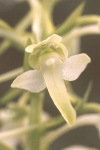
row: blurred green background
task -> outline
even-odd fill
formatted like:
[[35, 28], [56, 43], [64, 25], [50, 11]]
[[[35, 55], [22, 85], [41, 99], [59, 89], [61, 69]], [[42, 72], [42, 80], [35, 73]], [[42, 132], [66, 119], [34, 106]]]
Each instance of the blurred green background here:
[[[85, 71], [76, 81], [72, 82], [73, 87], [75, 91], [78, 95], [83, 96], [86, 89], [89, 83], [89, 81], [93, 81], [93, 86], [89, 99], [89, 101], [93, 101], [98, 102], [100, 103], [100, 36], [98, 35], [94, 35], [92, 36], [88, 36], [82, 37], [81, 42], [81, 52], [85, 52], [86, 53], [91, 57], [92, 63], [90, 64], [89, 65]], [[66, 134], [56, 142], [52, 145], [51, 149], [54, 150], [61, 150], [62, 147], [65, 147], [72, 144], [84, 144], [90, 146], [96, 147], [100, 150], [100, 141], [97, 132], [97, 130], [91, 126], [92, 127], [83, 127], [68, 133], [66, 136]], [[0, 0], [0, 18], [4, 20], [9, 23], [13, 28], [17, 22], [28, 12], [29, 8], [28, 4], [26, 2], [20, 3], [16, 3], [15, 4], [13, 0]], [[22, 53], [17, 51], [14, 47], [10, 47], [8, 51], [1, 56], [0, 57], [0, 74], [5, 73], [5, 72], [16, 68], [22, 65], [23, 61], [23, 55]], [[81, 0], [62, 0], [55, 6], [53, 14], [53, 18], [55, 25], [59, 25], [64, 21], [66, 17], [68, 17], [72, 10], [73, 10], [83, 1]], [[100, 0], [87, 0], [83, 14], [95, 14], [100, 15]], [[58, 115], [59, 113], [47, 93], [46, 101], [45, 102], [44, 109], [49, 112], [52, 116]], [[5, 82], [2, 84], [0, 84], [0, 97], [8, 90], [12, 81], [8, 81], [10, 82]]]

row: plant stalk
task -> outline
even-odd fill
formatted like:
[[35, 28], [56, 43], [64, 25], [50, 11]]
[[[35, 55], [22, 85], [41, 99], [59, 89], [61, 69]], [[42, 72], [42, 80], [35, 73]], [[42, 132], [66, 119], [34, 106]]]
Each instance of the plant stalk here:
[[[41, 94], [36, 94], [32, 95], [32, 97], [30, 107], [29, 122], [30, 125], [36, 125], [40, 123], [41, 123], [41, 115], [43, 103], [43, 93], [39, 93]], [[40, 133], [39, 128], [34, 131], [29, 132], [28, 136], [27, 137], [27, 143], [26, 150], [39, 150], [40, 144]]]

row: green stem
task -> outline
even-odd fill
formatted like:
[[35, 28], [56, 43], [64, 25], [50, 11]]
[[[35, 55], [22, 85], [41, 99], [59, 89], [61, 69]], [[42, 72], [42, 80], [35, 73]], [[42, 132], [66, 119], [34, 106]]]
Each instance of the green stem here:
[[31, 8], [30, 10], [25, 16], [15, 27], [16, 31], [22, 32], [28, 28], [32, 21], [33, 14], [33, 10]]
[[9, 40], [4, 40], [0, 45], [0, 55], [2, 55], [5, 51], [6, 53], [7, 49], [11, 44]]
[[[31, 101], [31, 105], [29, 117], [30, 118], [29, 121], [30, 125], [35, 125], [40, 123], [41, 121], [41, 114], [43, 102], [43, 94], [41, 93], [39, 94], [34, 94], [32, 97]], [[40, 142], [40, 133], [39, 129], [36, 129], [36, 130], [32, 132], [32, 131], [28, 134], [27, 141], [27, 143], [26, 150], [39, 150]]]
[[31, 104], [30, 118], [30, 124], [34, 124], [35, 122], [35, 124], [40, 123], [41, 116], [40, 116], [42, 108], [43, 98], [43, 93], [39, 93], [41, 94], [36, 94], [32, 95]]
[[3, 95], [0, 99], [0, 105], [4, 105], [10, 102], [11, 101], [12, 101], [17, 97], [20, 95], [21, 95], [22, 91], [23, 90], [17, 89], [12, 89], [8, 90], [5, 94], [6, 95]]
[[67, 35], [67, 36], [64, 37], [63, 42], [64, 43], [68, 44], [75, 39], [83, 36], [96, 34], [99, 35], [100, 33], [99, 24], [95, 24], [93, 25], [87, 25], [82, 27], [76, 28], [70, 31]]
[[100, 113], [100, 104], [94, 103], [85, 103], [83, 106], [78, 109], [78, 115], [86, 114], [93, 113], [97, 113], [95, 112]]
[[24, 53], [24, 60], [23, 67], [24, 71], [27, 71], [31, 69], [30, 65], [29, 67], [29, 62], [28, 57], [29, 59], [29, 53], [25, 52]]
[[[31, 9], [26, 16], [15, 26], [16, 31], [21, 32], [22, 32], [27, 29], [27, 27], [31, 24], [33, 15], [33, 11]], [[5, 40], [1, 43], [0, 48], [0, 55], [4, 53], [11, 44], [12, 43], [8, 40]]]
[[7, 81], [14, 78], [23, 72], [23, 71], [22, 67], [20, 67], [18, 68], [13, 70], [6, 73], [0, 75], [0, 83]]
[[6, 38], [7, 39], [14, 43], [16, 46], [21, 48], [21, 49], [25, 47], [25, 41], [26, 41], [23, 37], [19, 35], [15, 32], [11, 30], [9, 30], [9, 31], [4, 29], [0, 29], [0, 37]]
[[39, 150], [47, 150], [51, 144], [64, 134], [70, 131], [72, 131], [72, 130], [82, 126], [87, 126], [92, 125], [98, 128], [100, 118], [99, 114], [91, 114], [93, 115], [89, 114], [91, 115], [84, 115], [78, 118], [75, 125], [70, 128], [67, 124], [66, 126], [66, 124], [59, 128], [49, 133], [42, 139], [41, 144], [41, 149]]
[[33, 131], [39, 127], [38, 125], [34, 125], [34, 126], [25, 127], [21, 127], [19, 128], [6, 131], [1, 132], [0, 135], [0, 140], [5, 139], [9, 139], [13, 137], [17, 137], [23, 135], [27, 133], [28, 135], [28, 133]]
[[98, 15], [85, 15], [87, 16], [82, 16], [77, 19], [76, 21], [76, 25], [79, 26], [80, 26], [88, 24], [95, 24], [100, 22], [100, 16]]
[[[44, 22], [43, 23], [43, 30], [42, 39], [45, 39], [47, 36], [52, 34], [53, 32], [54, 34], [55, 28], [55, 27], [52, 20], [52, 16], [49, 10], [45, 5], [42, 9], [43, 9]], [[45, 24], [45, 22], [46, 22], [46, 23]]]
[[0, 142], [0, 150], [14, 150], [16, 149], [12, 148], [9, 146], [5, 144]]
[[[17, 129], [13, 129], [8, 131], [3, 132], [0, 134], [0, 141], [1, 139], [12, 138], [12, 137], [16, 137], [20, 135], [21, 136], [21, 135], [28, 134], [29, 132], [33, 132], [34, 134], [35, 130], [38, 130], [39, 131], [40, 128], [42, 135], [44, 135], [46, 133], [51, 131], [54, 131], [56, 129], [59, 128], [60, 126], [63, 125], [65, 122], [64, 119], [61, 117], [54, 118], [49, 120], [50, 120], [44, 123], [38, 123], [38, 124], [30, 124], [30, 126], [27, 127], [22, 127]], [[96, 103], [89, 103], [89, 104], [84, 104], [83, 107], [81, 108], [81, 112], [80, 113], [78, 112], [78, 115], [83, 115], [88, 113], [98, 113], [97, 115], [100, 113], [100, 105]], [[30, 118], [31, 118], [31, 123], [33, 123], [33, 121], [35, 122], [36, 121], [38, 122], [40, 117], [38, 117], [39, 115], [37, 116], [37, 114], [35, 115], [35, 114], [31, 114], [31, 112], [34, 113], [36, 111], [37, 108], [35, 103], [37, 103], [37, 102], [33, 103], [31, 107], [33, 108], [32, 106], [34, 106], [34, 110], [32, 109], [32, 111], [30, 111]], [[39, 109], [38, 110], [40, 110], [41, 109], [41, 105], [39, 104], [39, 107], [38, 107]], [[89, 119], [90, 123], [92, 122]], [[93, 123], [95, 123], [94, 120]], [[35, 106], [33, 104], [35, 104]], [[30, 140], [29, 138], [28, 140]], [[41, 102], [42, 103], [42, 102]], [[75, 104], [74, 104], [75, 105]], [[39, 111], [38, 111], [39, 112]], [[96, 115], [96, 114], [95, 114]], [[85, 122], [84, 122], [85, 123]], [[71, 129], [71, 128], [70, 128]], [[28, 136], [29, 136], [29, 135]]]
[[56, 31], [57, 34], [60, 35], [64, 35], [70, 31], [72, 30], [70, 29], [73, 29], [76, 25], [76, 21], [77, 19], [81, 14], [84, 8], [85, 3], [83, 1], [71, 14], [64, 22]]
[[27, 126], [26, 127], [22, 127], [15, 129], [13, 129], [6, 131], [1, 132], [0, 136], [0, 140], [3, 139], [8, 139], [19, 136], [22, 136], [29, 133], [29, 132], [33, 132], [34, 130], [34, 133], [36, 129], [37, 130], [41, 129], [41, 131], [42, 135], [43, 135], [48, 132], [49, 132], [58, 128], [65, 123], [64, 119], [60, 116], [55, 118], [49, 120], [49, 121], [39, 124]]

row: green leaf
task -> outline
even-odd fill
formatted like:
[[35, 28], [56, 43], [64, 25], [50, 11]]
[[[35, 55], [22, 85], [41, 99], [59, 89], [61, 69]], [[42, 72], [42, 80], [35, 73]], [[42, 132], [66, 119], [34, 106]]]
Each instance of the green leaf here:
[[0, 150], [16, 150], [12, 148], [5, 144], [1, 142], [0, 143]]
[[16, 89], [11, 89], [7, 91], [4, 96], [0, 98], [0, 104], [3, 105], [13, 100], [15, 99], [13, 98], [15, 98], [21, 94], [22, 92], [22, 90]]
[[22, 121], [23, 117], [24, 119], [27, 114], [27, 107], [24, 106], [12, 105], [9, 107], [10, 109], [14, 114], [13, 120], [17, 121], [21, 119]]
[[[1, 20], [0, 21], [0, 37], [1, 37], [5, 38], [9, 40], [13, 43], [22, 47], [26, 46], [25, 45], [24, 42], [25, 44], [25, 39], [23, 37], [13, 30], [13, 28], [8, 25], [5, 21]], [[21, 43], [22, 42], [24, 43]]]
[[45, 6], [52, 11], [55, 5], [61, 1], [62, 0], [40, 0], [43, 4]]
[[14, 78], [23, 72], [23, 68], [21, 67], [18, 68], [5, 73], [1, 74], [0, 75], [0, 83], [4, 83], [2, 82], [8, 81]]
[[92, 103], [88, 103], [84, 104], [80, 109], [79, 108], [77, 114], [80, 115], [85, 114], [96, 113], [100, 113], [100, 104], [98, 103], [90, 102]]
[[[18, 32], [24, 32], [24, 30], [26, 30], [29, 26], [31, 24], [33, 15], [33, 11], [31, 10], [24, 16], [26, 17], [22, 18], [23, 19], [19, 22], [18, 23], [15, 27], [15, 30]], [[7, 51], [11, 44], [11, 41], [7, 39], [5, 39], [0, 45], [0, 55], [1, 55], [5, 52]], [[18, 47], [16, 47], [20, 49], [17, 50], [21, 50], [21, 51], [24, 49], [21, 49]]]
[[83, 1], [71, 14], [68, 18], [69, 19], [66, 19], [64, 23], [59, 27], [56, 33], [59, 35], [64, 35], [65, 34], [75, 26], [77, 18], [81, 15], [84, 8], [85, 3]]
[[53, 131], [56, 129], [57, 129], [66, 123], [63, 117], [61, 116], [56, 117], [51, 119], [47, 122], [45, 122], [45, 124], [43, 126], [41, 131], [43, 135], [47, 134], [48, 132]]
[[11, 30], [11, 27], [4, 21], [0, 19], [0, 28], [8, 30]]
[[76, 25], [79, 26], [81, 26], [89, 24], [93, 24], [100, 23], [100, 16], [98, 15], [83, 15], [85, 16], [80, 16], [76, 21]]
[[2, 28], [0, 28], [0, 37], [4, 38], [12, 42], [12, 45], [13, 43], [16, 47], [20, 47], [20, 49], [24, 49], [25, 47], [26, 40], [25, 37], [24, 37], [13, 30], [9, 30]]
[[1, 55], [7, 51], [8, 49], [6, 48], [9, 48], [10, 44], [9, 40], [4, 40], [0, 45], [0, 55]]

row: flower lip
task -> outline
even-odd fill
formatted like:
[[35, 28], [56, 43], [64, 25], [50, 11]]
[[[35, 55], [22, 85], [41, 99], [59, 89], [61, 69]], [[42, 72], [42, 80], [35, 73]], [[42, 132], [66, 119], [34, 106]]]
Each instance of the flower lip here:
[[70, 126], [71, 126], [75, 123], [76, 117], [76, 113], [72, 106], [66, 89], [63, 78], [62, 71], [62, 66], [63, 64], [61, 60], [59, 55], [57, 53], [53, 52], [51, 53], [42, 55], [39, 59], [40, 70], [43, 76], [46, 86], [51, 97], [54, 103], [59, 110], [62, 115], [69, 125]]

